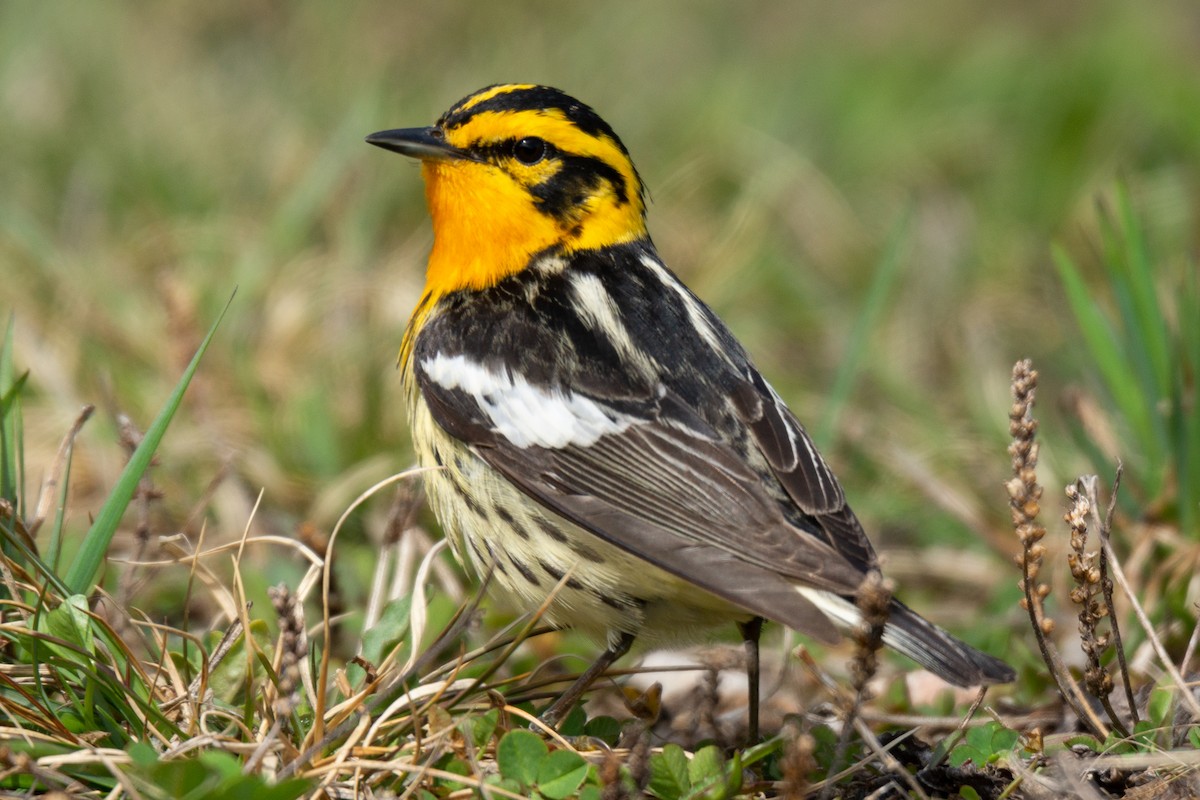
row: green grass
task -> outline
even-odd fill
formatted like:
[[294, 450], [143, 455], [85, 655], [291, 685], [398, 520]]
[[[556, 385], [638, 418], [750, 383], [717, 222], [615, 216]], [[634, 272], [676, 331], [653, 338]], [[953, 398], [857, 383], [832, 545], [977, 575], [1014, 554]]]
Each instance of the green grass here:
[[[64, 436], [86, 403], [98, 406], [73, 446], [60, 507], [34, 539], [62, 596], [91, 586], [101, 551], [153, 561], [165, 552], [140, 549], [133, 529], [143, 519], [154, 536], [185, 533], [184, 551], [233, 545], [244, 535], [298, 537], [316, 551], [355, 496], [411, 462], [395, 358], [430, 241], [418, 170], [361, 142], [373, 130], [429, 123], [457, 98], [492, 81], [527, 80], [556, 84], [594, 106], [623, 137], [651, 191], [649, 227], [666, 261], [729, 322], [787, 401], [812, 426], [910, 603], [990, 649], [1003, 648], [1026, 672], [1018, 700], [1035, 705], [1048, 688], [1021, 630], [1005, 494], [1010, 365], [1029, 355], [1041, 372], [1043, 520], [1053, 529], [1063, 485], [1089, 470], [1108, 480], [1118, 458], [1128, 469], [1116, 549], [1135, 554], [1154, 614], [1183, 621], [1167, 642], [1182, 651], [1192, 619], [1186, 587], [1200, 530], [1200, 427], [1196, 410], [1200, 306], [1195, 258], [1200, 202], [1200, 95], [1193, 35], [1200, 16], [1190, 3], [1097, 2], [1084, 7], [938, 3], [845, 6], [696, 3], [465, 4], [308, 1], [294, 4], [212, 3], [164, 6], [11, 3], [0, 6], [0, 184], [0, 315], [7, 327], [0, 358], [0, 495], [27, 520]], [[291, 549], [265, 542], [205, 559], [203, 567], [105, 565], [100, 584], [149, 618], [198, 634], [249, 598], [266, 610], [268, 585], [301, 582], [309, 567]], [[346, 523], [334, 565], [335, 667], [357, 652], [389, 518], [389, 496], [373, 499]], [[125, 465], [118, 414], [147, 430], [236, 287], [237, 293], [146, 474], [153, 486], [117, 488]], [[110, 650], [114, 669], [131, 661], [101, 627], [79, 621]], [[28, 564], [7, 522], [4, 556]], [[104, 509], [134, 498], [121, 526]], [[110, 543], [87, 535], [96, 520], [116, 535]]]

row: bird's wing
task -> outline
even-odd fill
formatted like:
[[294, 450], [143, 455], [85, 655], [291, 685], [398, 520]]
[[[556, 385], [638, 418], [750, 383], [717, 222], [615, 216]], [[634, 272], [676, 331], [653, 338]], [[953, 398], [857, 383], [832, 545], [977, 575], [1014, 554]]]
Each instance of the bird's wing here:
[[536, 383], [502, 368], [492, 369], [461, 354], [449, 355], [425, 350], [414, 365], [418, 384], [436, 422], [538, 502], [605, 540], [742, 607], [805, 632], [828, 638], [833, 630], [794, 589], [798, 585], [842, 594], [853, 593], [862, 578], [862, 570], [815, 531], [800, 530], [783, 515], [787, 499], [773, 497], [746, 460], [665, 387], [651, 400], [620, 405], [570, 390]]
[[733, 405], [774, 474], [797, 506], [817, 523], [827, 543], [864, 572], [878, 567], [876, 554], [859, 521], [847, 504], [842, 488], [801, 423], [757, 370], [747, 365], [743, 377], [730, 395]]

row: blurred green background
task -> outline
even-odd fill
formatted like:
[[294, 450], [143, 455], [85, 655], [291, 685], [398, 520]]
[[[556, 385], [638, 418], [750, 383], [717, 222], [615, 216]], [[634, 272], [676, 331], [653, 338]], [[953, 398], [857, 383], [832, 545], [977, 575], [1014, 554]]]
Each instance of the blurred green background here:
[[[1063, 398], [1087, 404], [1097, 388], [1051, 260], [1051, 245], [1061, 244], [1104, 298], [1096, 209], [1125, 181], [1169, 287], [1195, 250], [1200, 174], [1200, 7], [1191, 2], [999, 3], [647, 3], [249, 2], [2, 4], [0, 15], [0, 312], [14, 314], [17, 363], [31, 372], [24, 411], [30, 479], [37, 482], [81, 404], [95, 402], [102, 412], [84, 429], [75, 459], [69, 526], [81, 533], [123, 464], [114, 419], [121, 412], [145, 428], [234, 287], [238, 295], [160, 452], [153, 532], [205, 529], [210, 542], [239, 537], [262, 490], [254, 532], [326, 532], [358, 492], [410, 463], [395, 357], [431, 239], [415, 165], [365, 145], [362, 136], [379, 129], [429, 124], [452, 102], [487, 83], [519, 80], [557, 85], [596, 108], [622, 136], [651, 191], [650, 229], [665, 260], [729, 322], [800, 417], [810, 422], [901, 584], [919, 608], [961, 594], [930, 615], [960, 629], [977, 624], [983, 594], [1014, 620], [1015, 573], [1002, 566], [1015, 549], [1006, 506], [1008, 379], [1013, 360], [1030, 355], [1042, 372], [1043, 478], [1049, 497], [1091, 464], [1068, 436]], [[345, 553], [367, 565], [386, 503], [356, 523]], [[297, 575], [300, 566], [264, 558], [261, 581]], [[223, 464], [228, 472], [198, 515], [192, 511]]]

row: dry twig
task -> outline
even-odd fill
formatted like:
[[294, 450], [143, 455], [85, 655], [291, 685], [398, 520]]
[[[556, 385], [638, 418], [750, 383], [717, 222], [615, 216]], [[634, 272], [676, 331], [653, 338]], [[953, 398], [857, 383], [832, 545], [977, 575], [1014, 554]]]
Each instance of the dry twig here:
[[1070, 506], [1064, 517], [1071, 531], [1070, 543], [1071, 551], [1066, 558], [1075, 586], [1068, 596], [1078, 607], [1080, 645], [1085, 657], [1084, 684], [1090, 694], [1099, 700], [1114, 728], [1120, 736], [1127, 737], [1130, 733], [1112, 706], [1110, 696], [1114, 686], [1111, 675], [1100, 661], [1110, 644], [1110, 635], [1100, 632], [1099, 628], [1105, 618], [1114, 623], [1111, 609], [1105, 601], [1100, 552], [1087, 550], [1089, 521], [1095, 508], [1095, 476], [1084, 476], [1065, 489]]
[[[852, 635], [855, 643], [855, 649], [850, 666], [851, 680], [855, 693], [852, 703], [846, 712], [842, 729], [829, 772], [836, 772], [845, 758], [850, 736], [862, 706], [868, 698], [867, 685], [876, 672], [878, 665], [878, 654], [882, 646], [884, 629], [888, 619], [893, 587], [877, 570], [872, 570], [863, 580], [858, 589], [856, 604], [862, 618]], [[829, 796], [835, 786], [831, 783], [827, 783], [821, 795], [823, 799]]]
[[1099, 739], [1107, 739], [1108, 729], [1091, 708], [1078, 684], [1074, 681], [1053, 645], [1047, 638], [1054, 628], [1053, 621], [1046, 614], [1043, 601], [1050, 593], [1050, 586], [1037, 580], [1046, 549], [1041, 542], [1046, 531], [1037, 521], [1043, 488], [1038, 484], [1036, 471], [1039, 447], [1036, 438], [1038, 423], [1033, 414], [1038, 375], [1029, 359], [1014, 364], [1012, 382], [1013, 404], [1010, 410], [1010, 434], [1013, 440], [1008, 449], [1012, 460], [1013, 477], [1006, 483], [1013, 525], [1022, 546], [1017, 562], [1023, 572], [1019, 585], [1024, 594], [1020, 605], [1028, 612], [1035, 637], [1044, 661], [1064, 700]]

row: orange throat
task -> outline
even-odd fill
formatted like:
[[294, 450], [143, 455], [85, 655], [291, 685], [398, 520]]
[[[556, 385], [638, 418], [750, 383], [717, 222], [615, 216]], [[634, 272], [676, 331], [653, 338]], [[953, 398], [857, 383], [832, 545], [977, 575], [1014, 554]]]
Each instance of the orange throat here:
[[499, 167], [475, 161], [423, 161], [422, 167], [427, 203], [433, 225], [434, 242], [429, 259], [423, 296], [410, 321], [401, 353], [401, 363], [407, 363], [413, 339], [440, 298], [460, 290], [482, 291], [527, 268], [536, 255], [556, 246], [562, 255], [629, 242], [646, 235], [641, 201], [623, 203], [610, 189], [593, 195], [567, 213], [556, 217], [537, 207], [535, 195], [503, 173]]
[[423, 163], [427, 203], [433, 224], [434, 242], [428, 264], [425, 290], [432, 300], [459, 289], [484, 289], [525, 268], [533, 256], [563, 239], [562, 232], [554, 219], [538, 211], [527, 192], [499, 175], [481, 180], [480, 169], [497, 169], [478, 164], [443, 161]]

